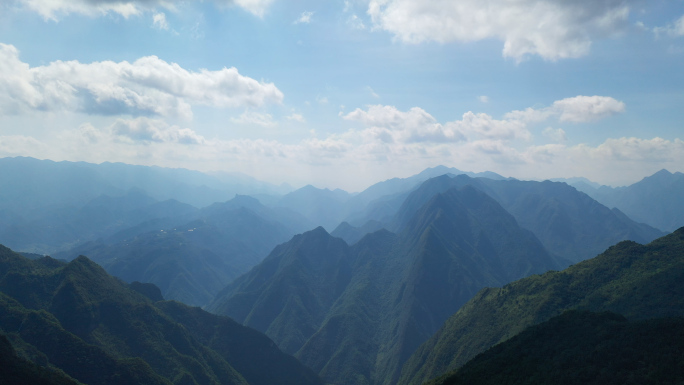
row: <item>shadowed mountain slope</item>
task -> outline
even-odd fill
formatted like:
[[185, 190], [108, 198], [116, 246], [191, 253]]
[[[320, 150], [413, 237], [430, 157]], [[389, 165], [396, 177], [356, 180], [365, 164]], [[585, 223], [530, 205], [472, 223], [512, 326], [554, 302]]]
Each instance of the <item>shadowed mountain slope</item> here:
[[[154, 302], [109, 275], [100, 267], [85, 257], [80, 257], [67, 264], [48, 258], [31, 261], [3, 247], [0, 251], [0, 329], [11, 337], [14, 346], [35, 362], [60, 369], [80, 382], [93, 384], [272, 384], [272, 377], [287, 379], [286, 383], [321, 384], [315, 375], [292, 358], [280, 352], [268, 338], [227, 318], [214, 316], [178, 303]], [[203, 341], [198, 337], [219, 330], [225, 333], [213, 341]], [[197, 317], [206, 317], [207, 323], [198, 324], [189, 321]], [[272, 372], [270, 379], [262, 372]]]
[[628, 322], [624, 317], [614, 313], [595, 313], [584, 311], [568, 311], [559, 316], [527, 329], [518, 335], [476, 357], [455, 373], [431, 382], [430, 385], [453, 385], [462, 384], [495, 385], [502, 384], [519, 385], [532, 383], [573, 385], [598, 384], [672, 384], [684, 382], [684, 318], [658, 319]]

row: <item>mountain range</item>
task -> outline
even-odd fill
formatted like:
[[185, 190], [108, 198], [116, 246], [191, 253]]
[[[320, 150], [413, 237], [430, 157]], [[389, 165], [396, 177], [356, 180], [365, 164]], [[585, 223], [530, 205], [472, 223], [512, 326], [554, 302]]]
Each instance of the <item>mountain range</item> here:
[[263, 262], [228, 286], [207, 309], [213, 312], [229, 316], [246, 325], [266, 333], [285, 351], [293, 354], [327, 381], [338, 384], [392, 384], [398, 377], [400, 367], [420, 343], [430, 337], [445, 320], [482, 287], [499, 286], [519, 278], [557, 268], [563, 263], [548, 253], [532, 233], [524, 229], [493, 199], [470, 185], [437, 194], [417, 210], [398, 235], [383, 229], [367, 235], [352, 246], [319, 228], [295, 237], [288, 243], [278, 246]]
[[[612, 189], [580, 178], [553, 182], [521, 181], [491, 173], [472, 174], [445, 167], [431, 168], [409, 178], [386, 180], [357, 193], [306, 186], [298, 190], [266, 184], [244, 176], [122, 165], [40, 161], [28, 158], [0, 159], [0, 176], [18, 181], [0, 186], [0, 240], [32, 260], [10, 258], [0, 291], [11, 320], [36, 316], [33, 326], [60, 337], [60, 343], [98, 358], [102, 376], [81, 382], [105, 383], [124, 378], [130, 383], [253, 383], [265, 366], [240, 363], [233, 343], [252, 344], [249, 330], [227, 320], [223, 314], [270, 337], [254, 346], [276, 345], [314, 371], [305, 374], [300, 366], [272, 363], [293, 376], [337, 384], [418, 384], [460, 367], [477, 354], [537, 324], [559, 325], [550, 320], [568, 310], [611, 311], [622, 315], [570, 314], [606, 328], [630, 330], [637, 319], [623, 309], [606, 306], [563, 306], [570, 292], [577, 294], [576, 304], [603, 293], [599, 280], [611, 275], [599, 269], [585, 293], [544, 288], [548, 284], [558, 289], [562, 283], [543, 281], [536, 289], [517, 298], [515, 305], [498, 302], [496, 312], [508, 311], [526, 299], [549, 310], [541, 316], [531, 309], [492, 319], [483, 296], [526, 282], [573, 271], [595, 255], [628, 245], [648, 244], [681, 221], [681, 174], [662, 171], [634, 185]], [[4, 330], [9, 347], [0, 339], [0, 353], [18, 369], [60, 381], [81, 381], [69, 364], [86, 358], [57, 351], [11, 325]], [[449, 328], [463, 314], [476, 318], [466, 332]], [[640, 293], [639, 303], [663, 289], [654, 283]], [[632, 270], [630, 274], [647, 280], [648, 270]], [[171, 348], [192, 360], [163, 352]], [[185, 305], [205, 307], [217, 316]], [[150, 313], [162, 314], [166, 321], [156, 320]], [[280, 382], [273, 376], [258, 383]], [[663, 316], [645, 311], [646, 318]], [[300, 368], [293, 375], [284, 367]], [[38, 192], [38, 180], [47, 188]]]
[[237, 196], [231, 200], [179, 215], [144, 222], [137, 226], [119, 232], [107, 238], [83, 243], [69, 250], [53, 254], [55, 258], [70, 260], [80, 255], [86, 255], [105, 268], [107, 272], [128, 282], [139, 281], [153, 283], [160, 287], [165, 298], [177, 300], [193, 306], [203, 306], [209, 303], [220, 290], [233, 280], [261, 261], [277, 244], [284, 242], [296, 233], [304, 230], [308, 224], [306, 219], [296, 213], [283, 209], [265, 207], [256, 199], [245, 196]]
[[585, 187], [583, 191], [606, 206], [618, 208], [636, 221], [645, 223], [662, 230], [670, 232], [684, 225], [684, 202], [681, 198], [684, 194], [684, 174], [679, 172], [671, 173], [665, 169], [653, 174], [634, 184], [620, 188], [610, 188], [606, 186], [594, 187]]

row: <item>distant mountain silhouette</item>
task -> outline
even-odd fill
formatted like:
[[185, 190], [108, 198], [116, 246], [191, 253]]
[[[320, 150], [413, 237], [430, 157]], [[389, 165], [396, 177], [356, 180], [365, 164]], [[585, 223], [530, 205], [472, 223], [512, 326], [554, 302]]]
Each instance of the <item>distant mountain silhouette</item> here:
[[513, 215], [521, 226], [532, 231], [549, 251], [573, 263], [595, 256], [611, 245], [623, 240], [630, 240], [645, 243], [665, 234], [649, 226], [635, 222], [617, 210], [611, 210], [582, 193], [564, 183], [509, 180], [495, 180], [483, 178], [471, 178], [464, 175], [452, 177], [445, 175], [427, 180], [404, 202], [389, 226], [391, 230], [401, 229], [413, 212], [436, 193], [455, 187], [471, 185], [487, 193]]
[[617, 208], [636, 221], [645, 223], [656, 228], [666, 231], [672, 231], [684, 225], [684, 174], [679, 172], [671, 173], [666, 170], [662, 170], [629, 186], [615, 189], [604, 187], [597, 189], [587, 189], [587, 194], [607, 206]]
[[170, 228], [161, 226], [173, 223], [146, 222], [134, 231], [115, 235], [112, 239], [84, 243], [68, 251], [55, 254], [55, 257], [69, 260], [79, 255], [85, 255], [102, 266], [111, 274], [128, 282], [136, 281], [153, 283], [160, 288], [165, 298], [177, 300], [193, 306], [203, 306], [209, 303], [220, 290], [233, 280], [261, 261], [277, 244], [284, 242], [303, 227], [306, 220], [297, 214], [283, 209], [271, 209], [263, 206], [254, 198], [238, 196], [232, 200], [212, 205], [194, 213], [194, 219]]

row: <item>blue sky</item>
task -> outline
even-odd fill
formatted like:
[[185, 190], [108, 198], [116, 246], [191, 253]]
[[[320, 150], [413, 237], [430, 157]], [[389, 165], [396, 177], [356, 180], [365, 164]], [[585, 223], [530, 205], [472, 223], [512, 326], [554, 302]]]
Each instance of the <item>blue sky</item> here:
[[440, 164], [468, 171], [491, 171], [523, 179], [583, 176], [600, 183], [616, 185], [630, 184], [663, 168], [684, 172], [684, 0], [458, 0], [354, 0], [344, 1], [270, 0], [11, 0], [0, 3], [0, 156], [31, 156], [44, 159], [98, 162], [111, 161], [212, 171], [238, 171], [275, 183], [307, 184], [358, 191], [375, 182], [397, 176], [404, 177]]

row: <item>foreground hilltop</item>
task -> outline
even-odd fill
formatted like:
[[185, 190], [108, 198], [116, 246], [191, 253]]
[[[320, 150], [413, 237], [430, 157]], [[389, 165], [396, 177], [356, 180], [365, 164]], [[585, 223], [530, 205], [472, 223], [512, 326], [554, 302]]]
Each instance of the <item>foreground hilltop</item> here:
[[596, 312], [608, 311], [622, 315], [631, 321], [668, 317], [684, 317], [684, 227], [671, 234], [644, 245], [629, 241], [620, 242], [595, 258], [574, 265], [562, 271], [533, 276], [511, 283], [499, 289], [484, 289], [445, 322], [441, 329], [415, 352], [404, 366], [399, 384], [418, 384], [462, 366], [476, 355], [497, 344], [511, 338], [530, 326], [544, 322], [569, 310], [584, 310]]
[[108, 274], [83, 255], [67, 264], [47, 257], [32, 261], [0, 246], [0, 332], [10, 341], [17, 356], [60, 372], [74, 380], [91, 385], [103, 384], [241, 384], [304, 384], [319, 385], [322, 381], [293, 357], [281, 352], [272, 341], [257, 331], [242, 326], [227, 318], [218, 316], [172, 301], [163, 301], [159, 289], [149, 284], [126, 284]]

